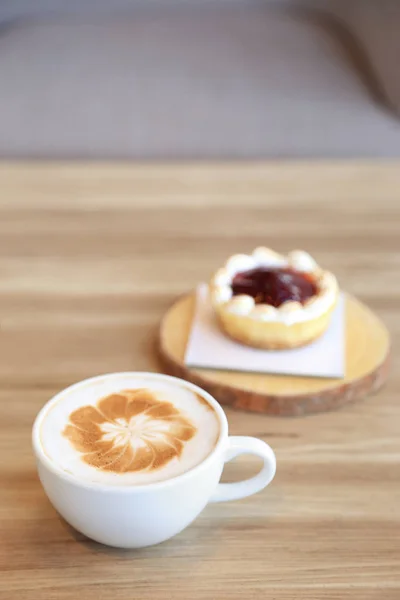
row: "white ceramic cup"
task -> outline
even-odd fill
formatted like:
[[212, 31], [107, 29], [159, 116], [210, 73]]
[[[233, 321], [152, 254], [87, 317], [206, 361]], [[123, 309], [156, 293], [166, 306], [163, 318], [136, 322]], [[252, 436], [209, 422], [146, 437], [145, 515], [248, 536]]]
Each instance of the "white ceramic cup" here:
[[[37, 416], [33, 428], [33, 445], [40, 480], [48, 497], [55, 508], [70, 525], [91, 539], [107, 545], [123, 548], [139, 548], [160, 543], [178, 534], [197, 517], [208, 503], [241, 499], [256, 493], [266, 487], [274, 477], [276, 469], [276, 460], [273, 450], [264, 442], [253, 437], [228, 436], [228, 423], [222, 408], [208, 393], [196, 386], [180, 379], [160, 374], [132, 372], [104, 375], [80, 382], [67, 389], [72, 392], [82, 386], [100, 379], [115, 379], [117, 390], [119, 377], [132, 377], [133, 387], [136, 379], [144, 376], [185, 387], [202, 396], [214, 409], [219, 419], [220, 433], [216, 446], [203, 462], [183, 474], [167, 480], [146, 485], [116, 486], [84, 481], [64, 471], [51, 461], [43, 451], [40, 441], [40, 430], [43, 419], [49, 408], [58, 402], [61, 392], [46, 404]], [[219, 483], [224, 464], [241, 454], [251, 454], [261, 457], [265, 463], [260, 472], [252, 478], [236, 483]]]

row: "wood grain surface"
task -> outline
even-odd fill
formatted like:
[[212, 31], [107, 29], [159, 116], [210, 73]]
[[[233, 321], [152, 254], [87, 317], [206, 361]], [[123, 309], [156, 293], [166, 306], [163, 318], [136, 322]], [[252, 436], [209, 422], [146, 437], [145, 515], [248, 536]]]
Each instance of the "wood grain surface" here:
[[[398, 350], [400, 331], [400, 163], [300, 163], [205, 165], [0, 165], [0, 600], [227, 600], [399, 600], [400, 594], [400, 356]], [[309, 250], [321, 264], [335, 272], [343, 287], [369, 305], [387, 324], [393, 339], [392, 375], [381, 393], [333, 413], [287, 420], [227, 409], [231, 433], [257, 436], [269, 442], [277, 453], [277, 478], [267, 490], [244, 501], [209, 506], [192, 526], [168, 543], [141, 551], [118, 551], [87, 541], [61, 521], [46, 498], [36, 476], [29, 434], [35, 414], [54, 393], [70, 383], [95, 374], [120, 370], [158, 370], [153, 343], [160, 318], [175, 298], [203, 280], [231, 254], [265, 244], [284, 252], [296, 247]], [[233, 480], [251, 475], [259, 465], [248, 457], [230, 464], [223, 478]]]

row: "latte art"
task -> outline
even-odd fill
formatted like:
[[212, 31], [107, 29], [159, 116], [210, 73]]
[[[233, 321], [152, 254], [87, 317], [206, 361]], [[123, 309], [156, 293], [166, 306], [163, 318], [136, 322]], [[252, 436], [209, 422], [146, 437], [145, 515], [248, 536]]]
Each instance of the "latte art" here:
[[65, 428], [64, 433], [76, 450], [82, 453], [82, 458], [87, 464], [105, 471], [112, 471], [117, 473], [159, 469], [172, 459], [181, 455], [184, 444], [196, 434], [196, 428], [171, 403], [158, 400], [150, 390], [141, 389], [137, 390], [125, 390], [117, 394], [112, 394], [104, 398], [95, 406], [85, 406], [73, 412], [70, 416], [70, 424]]
[[43, 451], [53, 463], [67, 473], [87, 482], [96, 482], [108, 485], [144, 485], [176, 477], [201, 463], [214, 449], [219, 439], [220, 425], [217, 413], [204, 397], [185, 384], [173, 379], [160, 379], [150, 374], [118, 374], [89, 380], [61, 392], [50, 405], [42, 420], [40, 427], [40, 438]]

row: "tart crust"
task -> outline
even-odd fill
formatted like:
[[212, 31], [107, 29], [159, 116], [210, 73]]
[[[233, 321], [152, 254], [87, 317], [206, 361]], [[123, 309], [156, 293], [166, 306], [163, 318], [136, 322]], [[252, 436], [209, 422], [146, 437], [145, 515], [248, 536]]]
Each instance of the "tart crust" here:
[[[233, 255], [224, 266], [215, 273], [210, 283], [211, 300], [221, 328], [230, 337], [244, 344], [254, 347], [268, 349], [282, 349], [299, 347], [308, 344], [322, 335], [327, 328], [337, 302], [339, 290], [336, 279], [332, 273], [322, 270], [310, 255], [302, 251], [295, 251], [285, 256], [278, 254], [267, 248], [258, 248], [250, 255]], [[233, 295], [231, 286], [233, 278], [238, 273], [259, 267], [274, 268], [291, 268], [301, 273], [309, 273], [313, 278], [317, 287], [317, 293], [303, 303], [288, 301], [276, 307], [263, 303], [256, 304], [254, 298], [246, 294]]]

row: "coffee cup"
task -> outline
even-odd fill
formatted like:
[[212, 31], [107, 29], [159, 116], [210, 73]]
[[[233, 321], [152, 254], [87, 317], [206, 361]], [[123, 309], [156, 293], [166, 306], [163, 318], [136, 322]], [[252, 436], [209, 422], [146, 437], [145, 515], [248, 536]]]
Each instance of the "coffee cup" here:
[[[208, 503], [237, 500], [259, 492], [271, 482], [275, 474], [276, 462], [274, 452], [265, 442], [252, 437], [228, 436], [228, 424], [224, 411], [211, 395], [191, 383], [162, 374], [133, 372], [103, 375], [80, 382], [60, 392], [45, 405], [36, 418], [33, 428], [33, 445], [40, 480], [50, 501], [62, 517], [75, 529], [97, 542], [120, 548], [139, 548], [160, 543], [180, 533], [199, 515]], [[254, 454], [263, 460], [261, 471], [249, 479], [233, 483], [219, 483], [224, 464], [242, 454]]]

